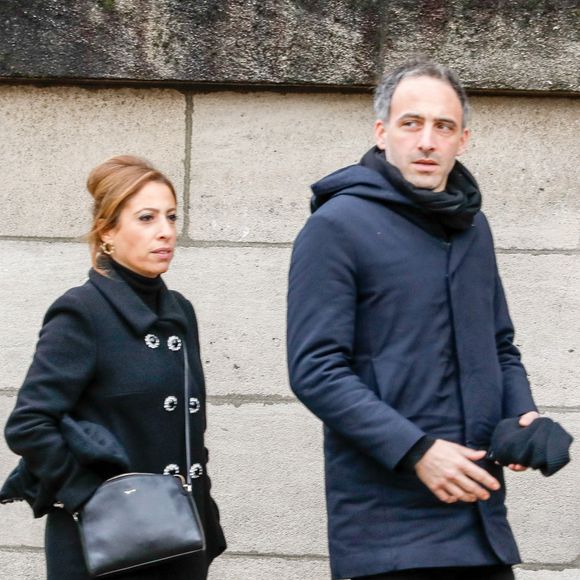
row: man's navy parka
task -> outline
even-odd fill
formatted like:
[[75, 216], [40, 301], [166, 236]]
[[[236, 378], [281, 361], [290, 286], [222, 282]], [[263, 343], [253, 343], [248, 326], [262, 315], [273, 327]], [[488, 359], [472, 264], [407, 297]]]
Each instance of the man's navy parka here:
[[416, 476], [397, 468], [402, 458], [424, 434], [479, 449], [487, 449], [493, 429], [502, 418], [513, 417], [536, 409], [519, 353], [513, 342], [514, 334], [496, 264], [492, 237], [484, 214], [477, 212], [472, 227], [453, 234], [448, 243], [428, 233], [392, 209], [394, 204], [411, 204], [381, 174], [363, 166], [352, 166], [335, 172], [313, 186], [316, 208], [296, 240], [291, 263], [288, 302], [288, 356], [291, 387], [303, 403], [324, 422], [325, 463], [330, 557], [334, 580], [420, 567], [477, 566], [518, 563], [520, 557], [505, 515], [502, 468], [485, 461], [481, 463], [503, 486], [487, 502], [446, 504], [438, 500]]

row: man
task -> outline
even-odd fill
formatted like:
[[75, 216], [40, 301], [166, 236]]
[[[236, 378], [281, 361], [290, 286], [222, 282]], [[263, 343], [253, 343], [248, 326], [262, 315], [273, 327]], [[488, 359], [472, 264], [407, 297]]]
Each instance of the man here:
[[520, 417], [520, 426], [528, 425], [538, 416], [518, 350], [513, 343], [513, 330], [497, 268], [490, 229], [480, 209], [481, 198], [475, 178], [455, 159], [465, 151], [469, 138], [466, 95], [454, 73], [441, 65], [419, 60], [408, 63], [384, 78], [376, 90], [375, 147], [356, 165], [337, 171], [313, 185], [312, 214], [295, 242], [290, 272], [288, 306], [288, 354], [291, 386], [303, 403], [324, 422], [325, 463], [330, 559], [333, 578], [444, 580], [506, 580], [514, 577], [510, 566], [521, 560], [506, 518], [503, 468], [484, 458], [494, 428], [502, 418]]

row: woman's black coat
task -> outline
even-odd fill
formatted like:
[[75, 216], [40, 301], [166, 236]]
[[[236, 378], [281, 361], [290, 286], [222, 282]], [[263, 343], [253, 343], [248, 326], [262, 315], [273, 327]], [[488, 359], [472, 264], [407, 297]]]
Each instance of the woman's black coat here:
[[205, 580], [207, 564], [226, 548], [217, 508], [210, 496], [210, 481], [206, 471], [207, 455], [204, 445], [204, 432], [206, 427], [204, 378], [200, 358], [196, 317], [191, 304], [180, 294], [162, 287], [158, 315], [149, 309], [131, 288], [113, 272], [107, 277], [91, 269], [88, 281], [82, 286], [69, 290], [50, 307], [46, 315], [33, 361], [6, 426], [6, 439], [11, 449], [25, 459], [28, 469], [41, 481], [41, 495], [63, 503], [65, 509], [52, 508], [48, 514], [46, 548], [49, 580], [83, 580], [87, 578], [71, 513], [86, 501], [109, 474], [99, 473], [79, 464], [67, 446], [59, 429], [59, 423], [65, 414], [101, 425], [115, 435], [128, 455], [133, 472], [186, 473], [183, 408], [183, 347], [187, 345], [190, 367], [190, 408], [192, 461], [194, 468], [193, 491], [206, 530], [207, 550], [205, 555], [182, 559], [121, 578], [161, 580]]

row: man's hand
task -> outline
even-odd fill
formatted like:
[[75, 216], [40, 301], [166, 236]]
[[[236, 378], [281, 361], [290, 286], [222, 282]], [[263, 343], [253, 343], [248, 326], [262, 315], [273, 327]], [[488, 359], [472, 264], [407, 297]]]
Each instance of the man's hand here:
[[[535, 412], [536, 411], [531, 411], [520, 416], [519, 421], [519, 425], [522, 427], [526, 427], [530, 425], [536, 418], [540, 417], [539, 413]], [[515, 472], [522, 472], [527, 470], [527, 467], [519, 464], [509, 464], [508, 467], [511, 470]]]
[[416, 464], [415, 469], [419, 478], [434, 494], [437, 498], [446, 503], [454, 503], [458, 501], [471, 502], [489, 499], [490, 495], [489, 490], [499, 490], [500, 483], [485, 470], [473, 463], [486, 455], [485, 449], [477, 451], [439, 438]]
[[519, 421], [520, 426], [522, 427], [526, 427], [530, 425], [534, 420], [540, 417], [539, 413], [535, 411], [530, 411], [520, 416]]

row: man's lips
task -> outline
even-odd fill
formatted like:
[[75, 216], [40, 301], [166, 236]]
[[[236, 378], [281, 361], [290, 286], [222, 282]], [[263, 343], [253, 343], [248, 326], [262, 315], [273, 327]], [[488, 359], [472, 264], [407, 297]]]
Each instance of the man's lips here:
[[438, 168], [439, 164], [435, 160], [429, 159], [419, 159], [412, 162], [412, 164], [418, 171], [429, 172], [433, 172]]

